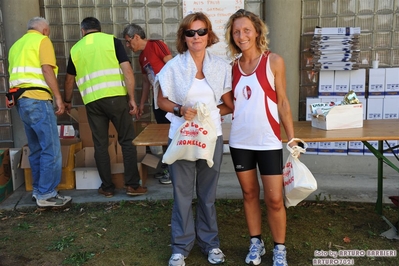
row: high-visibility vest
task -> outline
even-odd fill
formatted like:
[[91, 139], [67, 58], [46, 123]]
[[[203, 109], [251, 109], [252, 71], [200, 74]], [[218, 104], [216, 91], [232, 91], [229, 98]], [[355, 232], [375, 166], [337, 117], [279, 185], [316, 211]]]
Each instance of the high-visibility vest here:
[[95, 32], [85, 36], [71, 48], [71, 58], [76, 70], [76, 75], [75, 79], [85, 105], [96, 100], [108, 97], [128, 95], [124, 82], [124, 77], [117, 58], [116, 55], [114, 41], [114, 36], [100, 32]]
[[[51, 90], [45, 80], [42, 70], [39, 55], [40, 45], [43, 39], [48, 37], [37, 32], [28, 32], [15, 42], [10, 49], [8, 58], [9, 62], [9, 73], [10, 77], [9, 80], [10, 88], [17, 87], [23, 88], [36, 87], [47, 89], [51, 94]], [[58, 67], [53, 68], [56, 76], [58, 73]]]

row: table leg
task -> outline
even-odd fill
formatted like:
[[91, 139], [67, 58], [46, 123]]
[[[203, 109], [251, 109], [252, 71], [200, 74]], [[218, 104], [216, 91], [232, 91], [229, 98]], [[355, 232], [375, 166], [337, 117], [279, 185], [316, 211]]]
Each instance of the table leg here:
[[[382, 215], [382, 207], [383, 201], [382, 203], [383, 197], [383, 158], [379, 156], [377, 159], [378, 159], [378, 171], [377, 178], [378, 176], [377, 195], [376, 210], [378, 214]], [[379, 140], [378, 143], [378, 151], [381, 156], [382, 156], [383, 152], [383, 141]]]
[[377, 195], [376, 208], [376, 212], [381, 215], [382, 215], [382, 207], [383, 187], [383, 156], [383, 143], [382, 141], [378, 141], [378, 150], [376, 149], [370, 144], [366, 141], [363, 141], [364, 145], [375, 155], [378, 161], [377, 163], [378, 167], [377, 174], [378, 181], [377, 182]]
[[399, 173], [399, 168], [383, 155], [384, 150], [383, 149], [383, 141], [379, 139], [378, 144], [378, 149], [376, 149], [370, 144], [366, 141], [362, 141], [367, 148], [374, 154], [378, 161], [378, 170], [377, 174], [378, 179], [377, 190], [377, 195], [376, 210], [378, 214], [382, 214], [382, 210], [383, 188], [383, 164], [384, 162]]

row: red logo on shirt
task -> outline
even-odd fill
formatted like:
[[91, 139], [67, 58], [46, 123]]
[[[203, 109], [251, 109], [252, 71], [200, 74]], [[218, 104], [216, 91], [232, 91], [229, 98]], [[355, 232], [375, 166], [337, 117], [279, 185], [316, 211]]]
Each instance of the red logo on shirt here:
[[244, 98], [248, 100], [249, 98], [250, 100], [251, 94], [251, 88], [249, 86], [245, 86], [243, 89], [243, 94]]

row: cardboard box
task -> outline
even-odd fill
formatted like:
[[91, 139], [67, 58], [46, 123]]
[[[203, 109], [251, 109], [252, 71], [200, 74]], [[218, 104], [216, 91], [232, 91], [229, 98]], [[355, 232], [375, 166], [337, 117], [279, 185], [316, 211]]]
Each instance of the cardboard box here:
[[364, 151], [364, 145], [362, 141], [349, 141], [348, 144], [348, 155], [363, 155]]
[[366, 69], [360, 69], [356, 70], [351, 70], [350, 73], [350, 90], [353, 90], [356, 94], [358, 96], [365, 96], [366, 86], [365, 88], [366, 76]]
[[369, 97], [367, 100], [367, 120], [370, 120], [383, 119], [383, 108], [384, 98]]
[[[137, 156], [138, 162], [140, 162], [138, 165], [142, 183], [142, 186], [146, 186], [146, 182], [148, 174], [148, 170], [147, 167], [150, 167], [156, 169], [158, 166], [161, 160], [160, 158], [152, 154], [150, 154], [146, 153], [146, 146], [136, 146], [137, 152]], [[117, 154], [120, 154], [121, 154], [121, 148], [119, 145], [119, 151], [117, 145]], [[120, 155], [119, 156], [121, 159]]]
[[[101, 185], [101, 180], [98, 171], [96, 167], [96, 163], [94, 157], [94, 147], [85, 147], [75, 154], [75, 167], [74, 169], [75, 173], [76, 189], [98, 189]], [[116, 160], [115, 155], [114, 149], [112, 143], [109, 147], [109, 151], [111, 162]]]
[[[89, 125], [85, 106], [81, 106], [79, 107], [71, 110], [69, 115], [77, 122], [78, 122], [79, 132], [79, 136], [82, 142], [82, 147], [93, 147], [94, 145], [92, 138], [92, 132]], [[109, 124], [109, 142], [116, 142], [117, 140], [117, 131], [111, 121]]]
[[[368, 141], [368, 142], [371, 146], [377, 150], [378, 150], [378, 141]], [[374, 155], [367, 147], [368, 146], [364, 146], [364, 155], [371, 155], [375, 156]]]
[[[76, 189], [98, 189], [101, 185], [102, 182], [98, 172], [94, 158], [94, 147], [85, 147], [76, 154], [75, 163]], [[108, 150], [110, 155], [111, 167], [112, 181], [117, 189], [124, 188], [125, 184], [124, 179], [124, 171], [123, 158], [120, 145], [111, 143]], [[138, 168], [141, 180], [142, 186], [146, 186], [147, 172], [147, 166], [155, 168], [158, 166], [159, 158], [151, 154], [145, 154], [145, 146], [143, 146], [144, 150], [139, 148], [137, 152], [138, 164]]]
[[58, 132], [59, 138], [75, 138], [75, 130], [73, 126], [71, 125], [58, 125], [57, 128], [58, 128]]
[[333, 142], [319, 142], [318, 145], [318, 154], [320, 155], [324, 155], [330, 153], [332, 149], [331, 144]]
[[383, 151], [384, 156], [394, 156], [394, 150], [396, 150], [392, 148], [398, 145], [398, 141], [396, 140], [388, 140], [388, 145], [384, 140], [383, 144], [383, 148], [384, 152]]
[[[75, 153], [82, 149], [82, 143], [79, 139], [75, 138], [73, 139], [61, 139], [62, 166], [62, 172], [61, 181], [57, 188], [61, 190], [64, 189], [75, 189], [75, 172], [73, 171], [75, 163]], [[32, 175], [28, 158], [29, 154], [29, 147], [25, 145], [22, 149], [21, 168], [24, 169], [25, 179], [25, 186], [27, 191], [33, 191], [32, 180]]]
[[383, 100], [383, 114], [382, 118], [385, 119], [398, 119], [399, 117], [399, 96], [386, 96]]
[[335, 71], [334, 78], [334, 86], [333, 91], [335, 96], [344, 96], [349, 92], [350, 76], [350, 71]]
[[15, 190], [21, 186], [25, 181], [24, 174], [24, 170], [20, 168], [20, 164], [22, 155], [22, 149], [20, 148], [10, 148], [10, 156], [11, 174], [13, 185], [13, 190]]
[[386, 68], [385, 71], [385, 96], [399, 96], [399, 68]]
[[319, 142], [319, 149], [318, 154], [321, 155], [347, 155], [347, 142], [345, 141], [341, 142]]
[[13, 185], [11, 175], [10, 158], [9, 149], [7, 148], [1, 149], [0, 147], [0, 202], [1, 202], [7, 198], [13, 191]]
[[319, 96], [333, 96], [334, 86], [334, 74], [335, 74], [333, 70], [328, 70], [326, 71], [320, 71], [319, 74], [319, 85], [318, 90]]
[[363, 127], [363, 106], [360, 102], [360, 104], [356, 104], [342, 105], [332, 107], [326, 116], [322, 115], [312, 117], [312, 127], [314, 127], [326, 130], [342, 129], [355, 128]]
[[355, 35], [359, 35], [361, 32], [361, 28], [359, 27], [322, 27], [320, 28], [315, 28], [314, 33], [314, 35], [340, 35], [344, 36]]
[[369, 97], [384, 97], [385, 89], [385, 70], [384, 68], [382, 69], [369, 69], [369, 87], [368, 92]]
[[318, 154], [318, 150], [319, 144], [318, 142], [307, 142], [308, 146], [306, 150], [306, 154]]

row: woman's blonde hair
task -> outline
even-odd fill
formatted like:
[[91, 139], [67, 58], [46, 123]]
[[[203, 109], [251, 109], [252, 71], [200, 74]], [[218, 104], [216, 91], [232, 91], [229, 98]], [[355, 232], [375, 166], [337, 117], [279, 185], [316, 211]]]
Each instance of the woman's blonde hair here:
[[227, 44], [227, 50], [228, 48], [227, 54], [230, 58], [234, 59], [242, 52], [240, 48], [235, 44], [232, 30], [233, 24], [236, 19], [245, 17], [249, 19], [252, 23], [258, 35], [256, 39], [256, 43], [257, 47], [262, 53], [268, 50], [268, 46], [269, 42], [267, 36], [269, 32], [267, 25], [255, 14], [249, 11], [243, 10], [245, 9], [241, 9], [232, 15], [231, 15], [228, 21], [225, 26], [225, 40]]
[[188, 47], [185, 41], [185, 31], [189, 29], [190, 26], [193, 22], [198, 20], [204, 22], [205, 26], [208, 30], [208, 39], [207, 46], [205, 47], [209, 47], [218, 42], [219, 42], [219, 39], [215, 33], [213, 32], [212, 27], [211, 21], [209, 19], [204, 13], [200, 12], [197, 12], [189, 14], [188, 15], [184, 17], [179, 26], [177, 33], [177, 37], [176, 46], [178, 53], [182, 54], [183, 53], [188, 50]]

